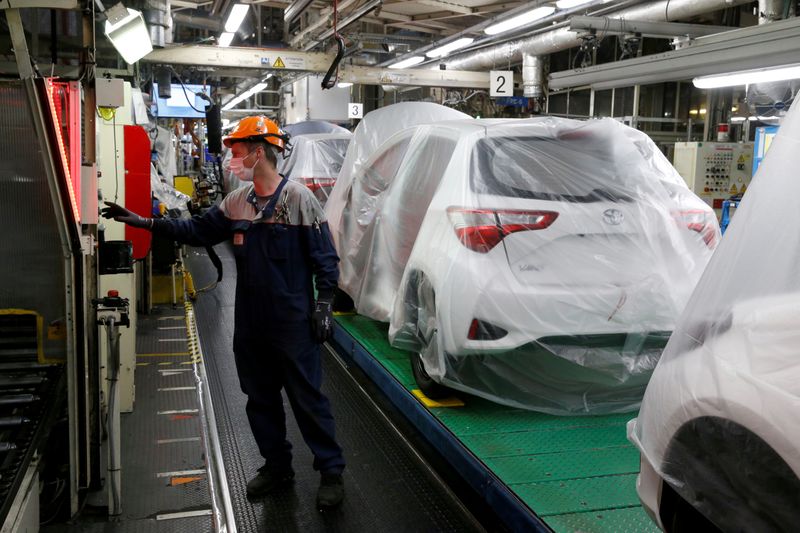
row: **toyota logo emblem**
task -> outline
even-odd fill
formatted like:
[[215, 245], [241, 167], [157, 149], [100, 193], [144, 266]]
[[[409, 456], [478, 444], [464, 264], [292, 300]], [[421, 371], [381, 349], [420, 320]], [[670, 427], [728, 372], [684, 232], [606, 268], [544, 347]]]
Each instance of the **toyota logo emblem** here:
[[618, 225], [622, 223], [624, 219], [624, 214], [620, 211], [616, 209], [609, 209], [603, 212], [603, 218], [604, 222], [610, 225]]

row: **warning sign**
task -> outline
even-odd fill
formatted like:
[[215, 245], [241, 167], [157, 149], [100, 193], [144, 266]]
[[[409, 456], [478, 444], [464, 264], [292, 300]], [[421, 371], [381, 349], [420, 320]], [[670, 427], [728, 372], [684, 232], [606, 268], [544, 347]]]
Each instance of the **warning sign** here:
[[275, 61], [272, 66], [274, 68], [286, 68], [286, 66], [282, 59], [279, 56]]
[[745, 162], [745, 158], [743, 154], [741, 155], [740, 155], [737, 161], [738, 164], [741, 164]]
[[738, 192], [736, 185], [735, 184], [731, 186], [730, 190], [730, 194], [737, 194]]

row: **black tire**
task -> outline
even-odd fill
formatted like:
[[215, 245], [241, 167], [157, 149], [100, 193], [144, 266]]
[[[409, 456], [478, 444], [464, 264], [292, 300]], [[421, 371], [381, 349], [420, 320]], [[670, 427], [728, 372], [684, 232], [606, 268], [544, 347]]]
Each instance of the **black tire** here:
[[431, 378], [425, 370], [421, 355], [416, 353], [410, 353], [410, 362], [414, 378], [418, 386], [425, 396], [433, 400], [448, 398], [453, 396], [453, 390], [445, 386], [438, 383]]
[[415, 307], [418, 311], [421, 306], [425, 306], [424, 313], [416, 312], [416, 319], [418, 326], [418, 337], [422, 345], [419, 353], [410, 353], [410, 361], [414, 378], [421, 391], [429, 398], [434, 400], [452, 397], [455, 391], [437, 382], [429, 375], [425, 369], [423, 361], [425, 357], [438, 359], [438, 319], [435, 318], [435, 325], [432, 329], [429, 324], [424, 325], [419, 322], [426, 317], [436, 317], [435, 296], [433, 289], [423, 274], [419, 274], [416, 286], [416, 298]]

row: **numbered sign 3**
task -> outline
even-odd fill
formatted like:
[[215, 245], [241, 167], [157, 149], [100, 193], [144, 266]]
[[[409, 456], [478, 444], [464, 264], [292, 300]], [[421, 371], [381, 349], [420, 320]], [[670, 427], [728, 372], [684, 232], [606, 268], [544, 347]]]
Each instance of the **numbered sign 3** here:
[[514, 80], [513, 71], [490, 71], [490, 97], [502, 97], [513, 96]]
[[357, 119], [363, 118], [363, 103], [348, 103], [348, 118], [354, 119], [355, 118], [359, 118]]

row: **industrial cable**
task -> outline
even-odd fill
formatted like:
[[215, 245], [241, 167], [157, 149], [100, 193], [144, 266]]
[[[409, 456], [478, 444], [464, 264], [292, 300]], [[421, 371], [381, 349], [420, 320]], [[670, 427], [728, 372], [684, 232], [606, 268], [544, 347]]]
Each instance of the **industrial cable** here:
[[116, 111], [114, 111], [112, 117], [113, 142], [114, 144], [114, 160], [115, 182], [115, 188], [114, 203], [116, 204], [118, 200], [119, 185], [118, 164], [118, 153], [116, 133], [116, 125], [115, 121]]
[[[176, 70], [170, 65], [169, 67], [176, 76], [181, 86], [188, 103], [190, 107], [194, 110], [199, 113], [205, 113], [205, 110], [196, 109], [189, 100], [188, 92], [180, 76]], [[191, 93], [196, 96], [199, 96], [205, 100], [210, 102], [210, 97], [204, 93]]]

